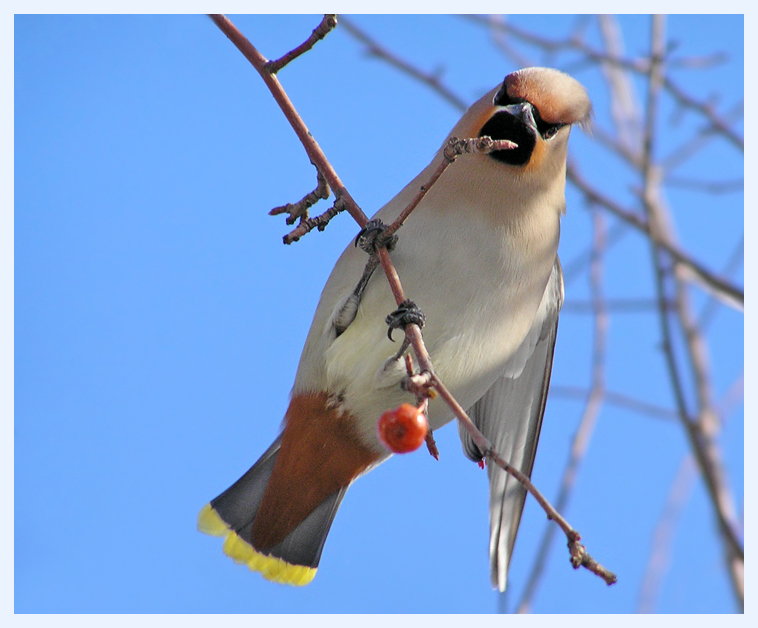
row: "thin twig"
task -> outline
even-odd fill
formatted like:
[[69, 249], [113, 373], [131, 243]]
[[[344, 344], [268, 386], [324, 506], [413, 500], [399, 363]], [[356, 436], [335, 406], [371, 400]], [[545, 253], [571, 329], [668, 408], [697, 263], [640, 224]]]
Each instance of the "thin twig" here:
[[303, 217], [295, 229], [283, 237], [284, 244], [288, 245], [298, 241], [302, 237], [314, 229], [322, 231], [326, 228], [331, 219], [345, 209], [345, 205], [341, 198], [338, 198], [330, 209], [322, 214], [313, 218]]
[[[633, 313], [656, 311], [658, 303], [652, 299], [642, 298], [626, 298], [624, 299], [610, 299], [606, 301], [605, 306], [606, 310], [610, 312], [621, 313]], [[562, 313], [591, 314], [595, 313], [595, 304], [591, 301], [567, 301], [562, 308]], [[667, 307], [672, 308], [674, 303], [669, 303]]]
[[[677, 420], [679, 415], [676, 411], [628, 396], [622, 393], [606, 390], [604, 392], [604, 402], [608, 405], [612, 405], [639, 413], [644, 416], [671, 421]], [[562, 385], [551, 385], [550, 393], [553, 398], [561, 397], [585, 400], [589, 397], [590, 391], [587, 387]]]
[[[739, 242], [735, 247], [721, 271], [721, 275], [725, 277], [731, 277], [738, 269], [744, 265], [744, 232]], [[711, 298], [703, 308], [698, 318], [698, 323], [702, 329], [706, 329], [710, 324], [721, 303], [718, 299]]]
[[744, 151], [744, 138], [728, 126], [720, 116], [714, 111], [712, 106], [706, 103], [697, 100], [687, 94], [680, 88], [669, 78], [665, 76], [663, 85], [667, 90], [680, 105], [698, 112], [708, 120], [713, 131], [721, 135], [731, 142], [739, 151]]
[[495, 463], [518, 480], [537, 501], [547, 514], [549, 520], [555, 521], [566, 536], [571, 556], [572, 565], [576, 568], [583, 566], [600, 577], [609, 585], [614, 584], [617, 580], [616, 575], [603, 566], [590, 556], [585, 547], [579, 543], [580, 535], [552, 505], [532, 483], [528, 477], [501, 458], [487, 438], [478, 430], [468, 415], [440, 380], [432, 373], [435, 388], [439, 394], [446, 402], [468, 433], [475, 445], [491, 463]]
[[319, 41], [325, 38], [337, 25], [337, 14], [326, 14], [319, 25], [313, 31], [306, 41], [302, 44], [284, 55], [280, 59], [266, 62], [266, 69], [274, 75], [293, 60], [311, 49]]
[[[660, 162], [663, 169], [668, 172], [673, 170], [681, 165], [696, 155], [701, 150], [709, 145], [713, 140], [719, 136], [710, 124], [698, 131], [696, 135], [670, 151]], [[723, 115], [724, 124], [727, 124], [734, 120], [742, 119], [744, 115], [744, 102], [739, 102]]]
[[744, 179], [739, 179], [724, 181], [705, 181], [698, 179], [692, 179], [671, 176], [666, 178], [666, 183], [673, 187], [685, 188], [689, 189], [698, 190], [711, 194], [724, 194], [744, 190]]
[[463, 110], [468, 106], [463, 100], [440, 82], [439, 77], [422, 71], [408, 63], [385, 48], [361, 29], [350, 19], [343, 16], [339, 20], [344, 29], [357, 40], [366, 46], [368, 53], [378, 57], [400, 70], [432, 88], [441, 96], [456, 108]]
[[510, 150], [516, 148], [517, 144], [508, 140], [494, 140], [488, 136], [462, 139], [451, 137], [442, 151], [443, 159], [428, 181], [422, 186], [411, 201], [384, 233], [384, 237], [390, 237], [403, 225], [405, 221], [448, 167], [453, 163], [458, 156], [465, 154], [486, 154], [501, 150]]
[[725, 303], [740, 310], [744, 309], [744, 291], [706, 268], [699, 262], [683, 251], [673, 243], [665, 239], [662, 234], [653, 232], [650, 228], [649, 221], [632, 211], [625, 208], [593, 186], [580, 174], [576, 166], [569, 160], [567, 167], [567, 179], [573, 183], [584, 195], [587, 199], [602, 206], [611, 213], [637, 229], [652, 239], [656, 245], [667, 252], [678, 262], [691, 271], [693, 280], [697, 280], [700, 285], [719, 298]]
[[662, 587], [663, 578], [669, 566], [676, 525], [686, 504], [696, 477], [696, 467], [691, 453], [687, 453], [681, 461], [677, 474], [672, 484], [664, 507], [653, 535], [648, 562], [642, 581], [638, 598], [637, 613], [647, 614], [656, 612], [657, 597]]
[[342, 199], [346, 209], [361, 227], [365, 226], [368, 221], [367, 217], [349, 193], [301, 118], [275, 75], [265, 68], [268, 61], [231, 22], [224, 15], [211, 13], [210, 17], [218, 27], [230, 40], [253, 66], [258, 72], [285, 116], [292, 127], [311, 161], [329, 184], [336, 198]]
[[276, 207], [269, 211], [269, 215], [273, 216], [287, 213], [290, 215], [285, 219], [286, 224], [291, 225], [299, 218], [302, 220], [308, 218], [309, 209], [320, 200], [325, 200], [330, 196], [331, 192], [328, 184], [317, 169], [317, 187], [312, 191], [307, 194], [299, 201]]

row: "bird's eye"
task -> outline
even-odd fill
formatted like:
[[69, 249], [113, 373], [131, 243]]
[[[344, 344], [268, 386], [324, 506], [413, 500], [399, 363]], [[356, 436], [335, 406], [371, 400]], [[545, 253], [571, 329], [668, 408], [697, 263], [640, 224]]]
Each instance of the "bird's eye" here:
[[550, 123], [543, 120], [538, 110], [535, 107], [534, 114], [537, 130], [542, 138], [547, 141], [553, 137], [566, 124], [560, 123]]
[[561, 124], [548, 125], [544, 130], [541, 130], [541, 134], [544, 140], [548, 140], [551, 138], [565, 125]]

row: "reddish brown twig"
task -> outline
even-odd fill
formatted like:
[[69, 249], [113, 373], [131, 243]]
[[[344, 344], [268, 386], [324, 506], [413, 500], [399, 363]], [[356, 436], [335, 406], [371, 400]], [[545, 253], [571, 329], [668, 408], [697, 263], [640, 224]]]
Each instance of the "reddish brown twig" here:
[[494, 140], [488, 136], [483, 136], [476, 138], [461, 139], [454, 137], [449, 138], [443, 150], [443, 160], [427, 182], [421, 187], [416, 195], [384, 233], [384, 237], [390, 237], [403, 225], [405, 221], [448, 167], [455, 161], [458, 156], [465, 154], [485, 154], [500, 150], [510, 150], [516, 148], [517, 144], [508, 140]]
[[590, 556], [585, 547], [579, 543], [580, 535], [552, 505], [532, 483], [528, 477], [501, 458], [487, 438], [476, 428], [471, 419], [440, 380], [434, 375], [435, 387], [441, 396], [453, 411], [455, 415], [471, 437], [473, 442], [484, 455], [488, 459], [516, 478], [537, 501], [546, 513], [549, 519], [554, 521], [566, 535], [571, 556], [572, 565], [576, 568], [583, 566], [600, 577], [609, 585], [614, 584], [617, 580], [616, 576]]
[[298, 114], [278, 79], [266, 66], [268, 61], [231, 22], [223, 15], [211, 13], [210, 18], [248, 60], [258, 72], [293, 129], [311, 161], [329, 184], [336, 198], [342, 199], [346, 209], [361, 227], [365, 226], [368, 221], [367, 217], [349, 193], [300, 116]]
[[293, 60], [311, 49], [319, 41], [325, 38], [327, 34], [337, 26], [337, 15], [333, 14], [326, 14], [319, 25], [314, 29], [309, 37], [304, 43], [287, 53], [277, 60], [267, 62], [266, 69], [273, 74], [276, 73]]
[[[411, 355], [407, 353], [404, 355], [407, 377], [401, 384], [404, 389], [416, 395], [417, 401], [417, 406], [422, 408], [422, 413], [427, 414], [429, 399], [433, 398], [437, 395], [431, 387], [432, 381], [427, 372], [422, 376], [414, 374], [413, 361]], [[429, 452], [436, 460], [439, 460], [439, 452], [431, 429], [428, 429], [425, 439], [426, 445]]]
[[331, 192], [328, 184], [317, 169], [317, 187], [306, 195], [299, 201], [295, 203], [288, 203], [285, 205], [276, 207], [269, 211], [269, 215], [273, 216], [288, 213], [289, 217], [285, 219], [286, 224], [291, 225], [299, 218], [303, 220], [308, 218], [309, 208], [316, 204], [320, 200], [329, 198]]
[[337, 199], [331, 208], [322, 214], [312, 218], [304, 217], [295, 229], [283, 237], [284, 244], [288, 245], [298, 241], [302, 237], [314, 229], [314, 228], [320, 231], [324, 230], [332, 218], [345, 209], [345, 206], [341, 199]]

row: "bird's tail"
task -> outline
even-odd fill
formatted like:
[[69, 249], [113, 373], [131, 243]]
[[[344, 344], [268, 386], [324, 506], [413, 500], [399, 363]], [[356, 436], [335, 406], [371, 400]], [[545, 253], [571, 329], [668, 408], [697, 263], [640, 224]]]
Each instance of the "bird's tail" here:
[[253, 466], [239, 480], [204, 507], [199, 513], [197, 526], [199, 531], [216, 536], [224, 537], [223, 552], [237, 563], [246, 564], [253, 571], [259, 571], [263, 576], [271, 581], [300, 586], [307, 584], [314, 578], [324, 544], [335, 515], [347, 489], [343, 487], [327, 497], [298, 525], [283, 540], [272, 547], [263, 550], [255, 548], [251, 542], [253, 525], [274, 468], [274, 464], [279, 453], [282, 437], [280, 436]]

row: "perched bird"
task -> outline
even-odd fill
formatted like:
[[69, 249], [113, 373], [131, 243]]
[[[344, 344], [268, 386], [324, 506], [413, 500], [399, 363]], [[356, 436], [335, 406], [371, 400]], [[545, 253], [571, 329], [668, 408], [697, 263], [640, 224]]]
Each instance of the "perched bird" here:
[[[572, 77], [551, 68], [526, 68], [507, 75], [504, 82], [472, 105], [448, 135], [462, 138], [485, 136], [515, 141], [518, 148], [460, 157], [444, 173], [406, 221], [390, 254], [405, 290], [426, 316], [422, 334], [437, 374], [504, 459], [529, 475], [532, 470], [548, 391], [559, 311], [563, 300], [563, 280], [557, 254], [561, 216], [565, 211], [565, 170], [570, 126], [589, 124], [592, 108], [586, 90]], [[377, 436], [377, 422], [382, 413], [416, 398], [400, 386], [406, 374], [404, 358], [388, 338], [386, 316], [397, 308], [382, 272], [365, 275], [367, 255], [351, 244], [340, 257], [322, 293], [299, 364], [281, 434], [249, 471], [201, 510], [197, 526], [202, 532], [225, 537], [223, 552], [271, 580], [302, 586], [313, 579], [331, 523], [350, 483], [392, 455]], [[490, 464], [490, 557], [492, 586], [505, 590], [508, 567], [526, 496], [524, 487], [494, 464]], [[443, 160], [441, 148], [429, 165], [374, 216], [391, 224]], [[428, 406], [429, 429], [438, 429], [454, 417], [448, 407], [437, 397]], [[461, 429], [464, 453], [480, 463], [483, 454]]]

